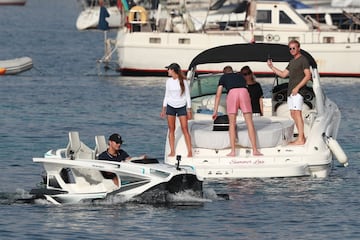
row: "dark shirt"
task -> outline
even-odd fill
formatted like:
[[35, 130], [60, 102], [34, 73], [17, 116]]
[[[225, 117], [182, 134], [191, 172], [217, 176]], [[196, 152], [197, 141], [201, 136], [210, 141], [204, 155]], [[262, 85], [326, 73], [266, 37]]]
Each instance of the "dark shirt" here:
[[246, 81], [241, 74], [233, 73], [225, 73], [227, 74], [222, 75], [219, 81], [218, 85], [221, 85], [227, 90], [227, 94], [231, 89], [236, 88], [246, 88]]
[[[292, 91], [301, 81], [304, 77], [305, 76], [304, 71], [305, 69], [309, 69], [310, 67], [308, 60], [302, 54], [300, 57], [296, 59], [294, 58], [291, 60], [286, 68], [289, 72], [289, 78], [288, 93], [287, 91], [288, 96], [290, 96]], [[303, 95], [304, 88], [305, 86], [299, 90], [299, 94]]]
[[111, 155], [111, 154], [107, 152], [109, 151], [105, 151], [101, 153], [98, 157], [99, 160], [117, 161], [122, 161], [129, 157], [129, 154], [125, 151], [121, 149], [120, 149], [117, 154], [116, 156]]
[[261, 111], [259, 99], [263, 97], [263, 91], [261, 85], [257, 82], [253, 84], [247, 86], [248, 88], [249, 94], [251, 99], [252, 111], [254, 113], [261, 113]]

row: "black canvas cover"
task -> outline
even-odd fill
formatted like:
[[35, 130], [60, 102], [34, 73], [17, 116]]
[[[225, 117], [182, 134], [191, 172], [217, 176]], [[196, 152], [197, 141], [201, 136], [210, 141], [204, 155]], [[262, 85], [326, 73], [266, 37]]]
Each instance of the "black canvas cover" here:
[[[292, 57], [289, 51], [288, 45], [280, 44], [258, 43], [250, 43], [248, 44], [238, 44], [224, 45], [208, 49], [204, 51], [199, 54], [194, 58], [189, 66], [189, 70], [201, 64], [211, 63], [232, 62], [266, 62], [269, 57], [275, 62], [289, 62], [292, 58]], [[301, 53], [308, 59], [309, 63], [313, 68], [318, 67], [314, 59], [307, 51], [301, 50]]]

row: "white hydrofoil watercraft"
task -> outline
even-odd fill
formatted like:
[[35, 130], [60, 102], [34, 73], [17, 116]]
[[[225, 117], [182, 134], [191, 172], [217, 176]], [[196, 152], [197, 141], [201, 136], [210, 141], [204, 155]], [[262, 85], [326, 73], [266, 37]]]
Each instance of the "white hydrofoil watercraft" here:
[[[96, 144], [95, 150], [88, 147], [80, 140], [78, 132], [70, 132], [69, 135], [70, 140], [68, 146], [62, 149], [48, 151], [43, 158], [33, 158], [34, 162], [42, 164], [46, 172], [43, 185], [39, 188], [31, 190], [32, 199], [43, 198], [54, 204], [75, 203], [105, 199], [113, 196], [118, 197], [125, 201], [130, 200], [134, 200], [142, 202], [153, 202], [164, 203], [168, 201], [172, 194], [187, 191], [198, 197], [202, 197], [202, 181], [197, 177], [193, 168], [188, 166], [160, 164], [156, 159], [134, 159], [130, 161], [120, 162], [96, 160], [95, 156], [105, 150], [107, 146], [104, 136], [95, 136]], [[102, 172], [108, 172], [113, 173], [117, 180], [109, 179], [104, 178]]]

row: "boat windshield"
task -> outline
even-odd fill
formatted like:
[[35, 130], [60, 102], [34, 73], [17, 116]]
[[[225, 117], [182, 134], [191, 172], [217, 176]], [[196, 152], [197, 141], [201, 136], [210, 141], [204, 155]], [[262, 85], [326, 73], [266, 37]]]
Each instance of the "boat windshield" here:
[[[215, 95], [217, 90], [218, 83], [220, 78], [223, 74], [221, 73], [217, 73], [219, 74], [207, 74], [199, 75], [191, 82], [190, 89], [191, 98], [193, 99], [199, 97], [210, 95]], [[273, 87], [274, 88], [277, 86], [287, 84], [289, 80], [288, 78], [281, 78], [277, 76], [274, 80]], [[308, 87], [312, 88], [313, 83], [312, 81], [308, 81], [306, 85]], [[223, 93], [226, 93], [226, 91], [223, 87]]]
[[[212, 95], [216, 94], [218, 84], [220, 77], [224, 74], [221, 73], [217, 74], [206, 74], [197, 76], [191, 83], [190, 90], [191, 94], [191, 98], [195, 98], [208, 95]], [[225, 94], [225, 89], [223, 91]]]

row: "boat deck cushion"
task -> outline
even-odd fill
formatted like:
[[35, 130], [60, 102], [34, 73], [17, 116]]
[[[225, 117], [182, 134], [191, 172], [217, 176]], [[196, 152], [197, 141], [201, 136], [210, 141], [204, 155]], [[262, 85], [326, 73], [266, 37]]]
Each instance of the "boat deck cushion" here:
[[[263, 117], [254, 118], [254, 122], [257, 139], [257, 144], [259, 148], [264, 148], [273, 147], [279, 145], [285, 145], [291, 140], [294, 126], [293, 121], [289, 119], [281, 119], [277, 118], [273, 119]], [[211, 121], [195, 121], [189, 123], [189, 127], [192, 139], [192, 143], [194, 147], [212, 149], [222, 149], [230, 147], [229, 135], [228, 131], [213, 131], [213, 126]], [[241, 120], [237, 122], [237, 135], [238, 139], [237, 144], [244, 147], [251, 147], [251, 145], [245, 121]]]

